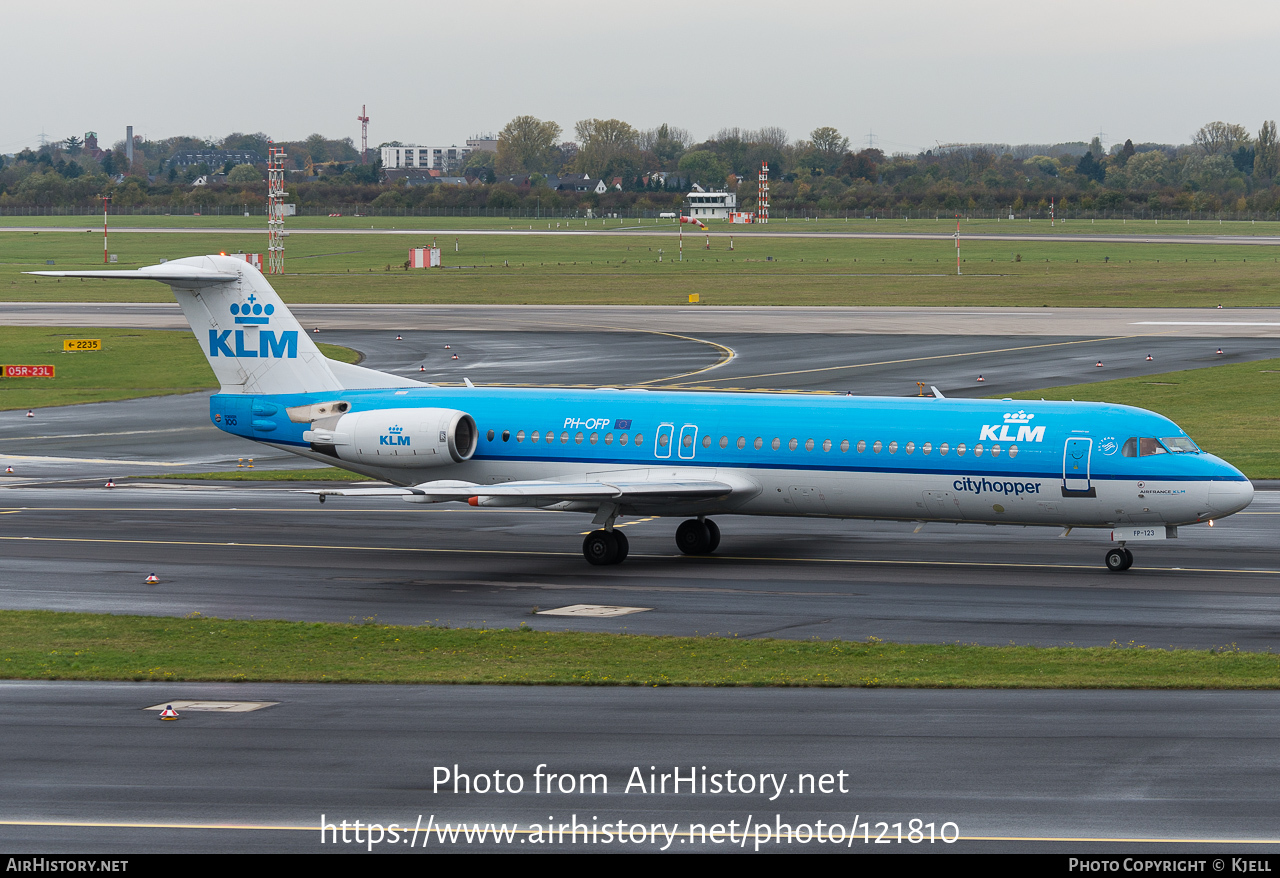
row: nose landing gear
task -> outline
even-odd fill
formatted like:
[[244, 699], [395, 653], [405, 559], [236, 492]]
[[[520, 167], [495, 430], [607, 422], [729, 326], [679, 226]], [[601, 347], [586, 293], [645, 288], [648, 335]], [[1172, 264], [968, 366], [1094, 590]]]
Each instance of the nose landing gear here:
[[1106, 554], [1104, 561], [1108, 570], [1112, 572], [1122, 572], [1128, 570], [1132, 565], [1134, 561], [1133, 553], [1125, 547], [1122, 546], [1110, 549]]

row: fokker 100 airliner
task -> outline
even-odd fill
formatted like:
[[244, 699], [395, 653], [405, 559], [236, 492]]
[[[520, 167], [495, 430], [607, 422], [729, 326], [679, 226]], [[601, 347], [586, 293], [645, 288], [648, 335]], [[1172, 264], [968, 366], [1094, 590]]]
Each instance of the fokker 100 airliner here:
[[1170, 419], [1143, 409], [1100, 403], [646, 391], [605, 388], [590, 390], [441, 387], [325, 358], [258, 269], [233, 255], [185, 258], [135, 270], [31, 272], [50, 276], [150, 279], [169, 284], [222, 387], [210, 400], [210, 418], [224, 431], [387, 482], [390, 486], [314, 491], [324, 497], [399, 495], [411, 503], [463, 502], [482, 507], [531, 507], [592, 515], [596, 528], [583, 541], [583, 556], [595, 566], [622, 562], [629, 544], [615, 523], [620, 516], [685, 516], [674, 537], [681, 552], [698, 555], [715, 552], [721, 533], [711, 516], [732, 514], [1046, 526], [1111, 530], [1106, 568], [1122, 572], [1134, 563], [1127, 542], [1173, 538], [1179, 526], [1208, 523], [1246, 508], [1254, 494], [1250, 481], [1237, 468], [1202, 450]]

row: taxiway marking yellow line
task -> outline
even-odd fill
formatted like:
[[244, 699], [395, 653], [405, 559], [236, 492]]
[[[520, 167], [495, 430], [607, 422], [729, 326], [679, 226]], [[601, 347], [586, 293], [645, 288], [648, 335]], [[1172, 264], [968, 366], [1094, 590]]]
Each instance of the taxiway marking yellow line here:
[[[134, 540], [121, 539], [20, 536], [0, 536], [0, 541], [20, 541], [70, 543], [172, 546], [189, 546], [284, 549], [421, 553], [430, 554], [546, 556], [551, 557], [576, 557], [581, 553], [522, 550], [480, 549], [458, 549], [431, 547], [366, 546], [310, 544], [284, 544], [220, 541]], [[1047, 564], [1004, 562], [942, 561], [887, 559], [807, 558], [721, 555], [690, 556], [638, 554], [634, 556], [659, 558], [686, 557], [691, 561], [713, 562], [742, 561], [787, 563], [846, 564], [851, 565], [1029, 569], [1058, 570], [1099, 570], [1099, 566], [1088, 564]], [[1239, 574], [1277, 576], [1280, 569], [1236, 569], [1180, 567], [1141, 567], [1145, 571], [1165, 572]]]
[[850, 364], [757, 374], [744, 376], [730, 376], [722, 379], [714, 378], [704, 379], [708, 381], [733, 380], [745, 380], [861, 368], [876, 366], [930, 361], [943, 359], [973, 357], [994, 354], [1072, 345], [1149, 337], [1153, 335], [1164, 335], [1170, 333], [1149, 333], [1144, 334], [1085, 339], [1073, 341], [1032, 345], [980, 351], [955, 353], [875, 362]]
[[[285, 824], [142, 822], [80, 821], [0, 820], [0, 826], [17, 826], [79, 828], [237, 830], [320, 832], [318, 824], [305, 826]], [[1167, 838], [1131, 837], [1012, 836], [959, 836], [955, 841], [978, 842], [1039, 842], [1060, 843], [1171, 844], [1280, 845], [1280, 839]], [[420, 831], [426, 845], [431, 834], [439, 825], [414, 831], [412, 822], [399, 825], [401, 836], [412, 837]], [[827, 843], [840, 844], [865, 843], [860, 836], [854, 835], [852, 840], [847, 836], [826, 835]], [[513, 835], [543, 835], [547, 831], [515, 828], [508, 831]], [[689, 838], [701, 837], [700, 833], [676, 832], [674, 837]], [[471, 825], [471, 821], [445, 821], [452, 826]]]

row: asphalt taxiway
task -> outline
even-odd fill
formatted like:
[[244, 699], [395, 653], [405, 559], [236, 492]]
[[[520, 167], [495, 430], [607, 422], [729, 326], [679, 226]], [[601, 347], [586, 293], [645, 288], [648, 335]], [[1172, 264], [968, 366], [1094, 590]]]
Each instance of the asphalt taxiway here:
[[[446, 505], [425, 508], [385, 499], [318, 498], [279, 487], [182, 488], [144, 485], [115, 488], [12, 488], [0, 493], [0, 605], [7, 608], [348, 622], [371, 619], [390, 624], [422, 624], [747, 637], [881, 639], [906, 642], [1206, 648], [1280, 649], [1280, 606], [1276, 602], [1280, 552], [1272, 537], [1280, 510], [1280, 492], [1262, 492], [1249, 510], [1208, 527], [1182, 528], [1178, 540], [1134, 546], [1137, 564], [1125, 574], [1110, 573], [1102, 565], [1108, 533], [1077, 530], [1063, 540], [1054, 529], [932, 524], [916, 535], [910, 523], [721, 517], [723, 540], [714, 557], [683, 557], [674, 546], [675, 518], [623, 520], [632, 553], [619, 567], [593, 568], [581, 558], [581, 534], [591, 529], [588, 516]], [[548, 617], [541, 612], [578, 604], [637, 607], [645, 611], [613, 618]]]

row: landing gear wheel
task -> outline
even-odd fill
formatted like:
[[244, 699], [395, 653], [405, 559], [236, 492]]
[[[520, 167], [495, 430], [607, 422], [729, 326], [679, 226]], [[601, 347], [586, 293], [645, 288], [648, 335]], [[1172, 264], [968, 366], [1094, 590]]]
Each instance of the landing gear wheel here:
[[1105, 556], [1105, 564], [1108, 570], [1112, 572], [1122, 572], [1129, 569], [1132, 565], [1133, 561], [1133, 554], [1127, 548], [1117, 547], [1108, 551]]
[[613, 537], [616, 543], [617, 549], [617, 555], [613, 562], [615, 564], [620, 564], [627, 558], [629, 551], [629, 543], [627, 538], [623, 532], [619, 530], [614, 530], [609, 532]]
[[721, 533], [716, 523], [709, 519], [704, 519], [704, 523], [708, 530], [710, 539], [708, 553], [712, 553], [716, 551], [720, 542], [721, 537]]
[[676, 540], [677, 546], [684, 554], [693, 555], [701, 555], [708, 554], [712, 547], [712, 537], [710, 529], [705, 522], [693, 518], [682, 523], [676, 531]]
[[616, 562], [619, 554], [619, 544], [613, 533], [603, 530], [597, 530], [588, 534], [583, 540], [583, 553], [586, 560], [594, 566], [605, 566]]

